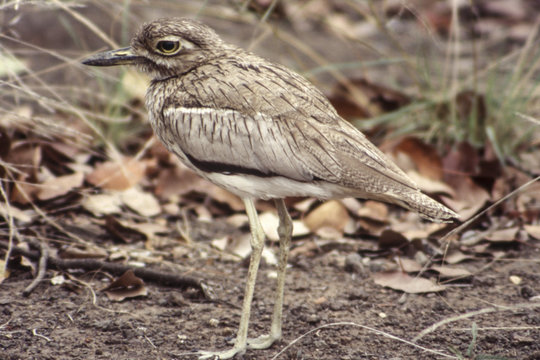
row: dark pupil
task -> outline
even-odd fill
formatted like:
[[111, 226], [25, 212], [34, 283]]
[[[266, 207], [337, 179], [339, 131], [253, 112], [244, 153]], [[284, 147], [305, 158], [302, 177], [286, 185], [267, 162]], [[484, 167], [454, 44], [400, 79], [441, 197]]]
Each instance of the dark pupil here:
[[163, 50], [167, 52], [169, 51], [173, 51], [174, 50], [176, 45], [175, 42], [171, 41], [163, 41], [160, 43], [162, 50]]

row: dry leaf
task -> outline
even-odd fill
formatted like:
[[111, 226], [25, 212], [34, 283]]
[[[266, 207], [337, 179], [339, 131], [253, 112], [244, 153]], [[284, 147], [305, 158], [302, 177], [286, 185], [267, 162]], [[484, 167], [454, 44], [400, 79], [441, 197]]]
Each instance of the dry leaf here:
[[33, 178], [37, 178], [37, 174], [42, 160], [42, 147], [26, 141], [12, 143], [6, 162], [13, 164], [23, 174], [25, 174]]
[[305, 226], [314, 232], [323, 227], [330, 227], [342, 233], [350, 219], [348, 212], [342, 203], [336, 200], [331, 200], [324, 203], [309, 213], [304, 219]]
[[268, 247], [264, 247], [263, 250], [262, 255], [261, 255], [264, 260], [266, 264], [271, 265], [276, 265], [278, 264], [278, 260], [274, 250]]
[[[442, 161], [434, 147], [415, 137], [405, 137], [394, 147], [393, 154], [397, 161], [397, 164], [407, 173], [412, 170], [413, 172], [418, 173], [418, 177], [423, 177], [433, 181], [441, 180], [443, 175], [442, 168]], [[404, 160], [400, 160], [401, 155], [409, 158], [411, 163], [414, 164], [414, 168], [409, 168], [402, 165], [405, 163], [409, 163], [409, 161]]]
[[147, 236], [138, 231], [124, 224], [119, 220], [112, 216], [107, 216], [105, 223], [105, 227], [108, 231], [108, 232], [119, 240], [125, 243], [129, 243], [143, 241], [147, 240]]
[[379, 238], [378, 243], [380, 248], [392, 248], [390, 247], [398, 248], [409, 244], [408, 239], [400, 233], [393, 230], [388, 229], [383, 231]]
[[455, 196], [454, 190], [448, 185], [441, 181], [431, 179], [425, 176], [420, 175], [417, 171], [407, 171], [407, 175], [416, 183], [421, 190], [427, 193], [432, 194], [447, 194], [453, 197]]
[[111, 301], [121, 301], [125, 299], [140, 296], [146, 296], [148, 293], [143, 281], [143, 280], [135, 276], [132, 270], [128, 270], [121, 276], [104, 289], [103, 290]]
[[279, 225], [279, 218], [275, 213], [271, 212], [265, 212], [261, 214], [260, 213], [259, 217], [261, 225], [268, 239], [272, 241], [279, 241], [279, 235], [277, 229]]
[[23, 178], [15, 182], [13, 190], [10, 198], [10, 202], [25, 205], [32, 201], [34, 198], [36, 193], [40, 190], [35, 184], [23, 182], [27, 180]]
[[143, 234], [149, 239], [153, 238], [158, 234], [169, 234], [172, 229], [165, 224], [161, 224], [158, 222], [146, 222], [142, 223], [128, 222], [124, 222], [124, 225], [129, 226], [129, 227], [138, 231]]
[[35, 210], [22, 210], [18, 208], [11, 204], [8, 205], [4, 202], [0, 202], [0, 216], [6, 219], [10, 215], [16, 220], [22, 223], [28, 223], [32, 221], [35, 215]]
[[229, 241], [229, 243], [227, 246], [227, 250], [243, 259], [248, 257], [251, 253], [252, 248], [251, 247], [251, 234], [245, 234], [241, 236], [236, 237]]
[[47, 200], [55, 198], [66, 194], [75, 188], [79, 187], [83, 184], [84, 178], [84, 174], [80, 172], [76, 172], [72, 174], [57, 177], [53, 177], [45, 181], [37, 192], [37, 198], [40, 200]]
[[157, 215], [161, 213], [161, 208], [159, 203], [155, 197], [151, 194], [147, 192], [142, 191], [137, 187], [132, 187], [124, 191], [120, 195], [122, 202], [132, 210], [143, 216], [147, 217], [151, 217]]
[[75, 246], [71, 245], [66, 248], [61, 250], [58, 254], [60, 258], [65, 259], [90, 259], [105, 258], [108, 256], [108, 252], [104, 249], [97, 247], [81, 249]]
[[212, 246], [217, 249], [223, 251], [226, 249], [229, 243], [230, 239], [228, 236], [226, 236], [224, 237], [212, 240], [211, 243]]
[[418, 277], [412, 277], [401, 271], [389, 271], [385, 272], [381, 272], [373, 274], [373, 279], [376, 284], [394, 289], [403, 291], [407, 293], [419, 293], [438, 292], [446, 289], [447, 288], [443, 285], [436, 284], [430, 280]]
[[207, 181], [184, 165], [179, 165], [171, 168], [160, 169], [155, 188], [155, 194], [161, 198], [167, 200], [176, 195], [184, 195], [192, 191], [199, 191], [202, 189], [207, 189], [209, 186]]
[[464, 221], [475, 215], [479, 211], [481, 210], [490, 199], [490, 195], [487, 191], [476, 184], [469, 177], [465, 177], [458, 181], [455, 187], [455, 198], [447, 198], [443, 196], [444, 202], [461, 216], [461, 220]]
[[317, 199], [313, 198], [308, 198], [301, 201], [296, 202], [292, 207], [302, 213], [306, 213], [312, 206], [314, 203], [318, 201]]
[[456, 264], [465, 260], [472, 259], [474, 259], [474, 256], [468, 255], [458, 250], [452, 250], [451, 252], [444, 257], [444, 261], [449, 264]]
[[232, 210], [237, 211], [242, 211], [245, 209], [243, 201], [236, 195], [224, 189], [213, 184], [208, 183], [212, 185], [207, 189], [207, 193], [210, 197], [219, 202], [227, 204]]
[[307, 226], [305, 225], [303, 221], [297, 220], [293, 220], [293, 227], [292, 236], [295, 237], [300, 237], [305, 236], [310, 234], [311, 232]]
[[532, 237], [538, 240], [540, 240], [540, 225], [524, 225], [524, 228], [527, 233]]
[[101, 163], [96, 166], [93, 172], [87, 175], [86, 180], [93, 185], [98, 186], [104, 189], [113, 190], [125, 190], [130, 188], [140, 182], [144, 175], [146, 168], [146, 163], [127, 157], [120, 160]]
[[416, 272], [418, 272], [422, 270], [423, 266], [416, 261], [408, 258], [398, 258], [397, 261], [398, 265], [400, 266], [401, 270], [407, 273]]
[[81, 204], [86, 210], [99, 217], [104, 215], [120, 213], [121, 211], [122, 200], [119, 193], [115, 192], [113, 193], [108, 193], [95, 195], [91, 195], [86, 197], [82, 200]]
[[440, 273], [441, 277], [452, 278], [458, 278], [470, 276], [473, 274], [467, 270], [463, 268], [453, 267], [444, 265], [440, 266], [436, 265], [434, 265], [429, 268]]
[[[330, 101], [340, 115], [345, 118], [364, 118], [384, 113], [385, 112], [394, 111], [410, 103], [410, 99], [407, 95], [400, 91], [373, 83], [364, 78], [357, 78], [348, 80], [346, 87], [343, 83], [338, 83], [329, 97]], [[366, 102], [362, 104], [355, 99], [364, 98]]]
[[357, 210], [356, 213], [358, 216], [366, 218], [371, 220], [380, 222], [384, 223], [388, 221], [388, 209], [387, 205], [381, 202], [369, 200], [364, 202], [364, 205]]
[[519, 229], [516, 225], [516, 227], [513, 227], [505, 229], [496, 230], [485, 236], [485, 239], [492, 242], [510, 242], [515, 240]]
[[248, 224], [249, 220], [246, 214], [244, 213], [238, 213], [230, 216], [226, 218], [226, 222], [236, 228], [240, 228], [245, 225]]
[[323, 226], [318, 228], [315, 232], [316, 235], [320, 238], [328, 240], [337, 240], [342, 238], [343, 236], [343, 232], [338, 229], [335, 228], [330, 226]]

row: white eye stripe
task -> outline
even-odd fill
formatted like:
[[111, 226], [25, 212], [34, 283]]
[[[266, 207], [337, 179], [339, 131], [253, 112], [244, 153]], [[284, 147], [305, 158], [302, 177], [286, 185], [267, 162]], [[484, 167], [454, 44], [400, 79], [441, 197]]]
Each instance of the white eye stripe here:
[[182, 40], [181, 43], [183, 48], [186, 49], [191, 49], [195, 48], [195, 45], [193, 43], [186, 40]]

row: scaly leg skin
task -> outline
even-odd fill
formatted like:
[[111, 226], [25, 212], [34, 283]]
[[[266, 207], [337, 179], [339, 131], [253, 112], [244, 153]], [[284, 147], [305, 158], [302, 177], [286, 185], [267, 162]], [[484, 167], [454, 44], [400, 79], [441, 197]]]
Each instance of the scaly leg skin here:
[[282, 314], [284, 291], [285, 277], [293, 227], [292, 221], [283, 199], [276, 199], [275, 202], [278, 212], [279, 222], [278, 232], [280, 240], [280, 250], [278, 268], [278, 273], [274, 307], [272, 318], [271, 331], [269, 334], [260, 336], [256, 338], [247, 340], [248, 347], [252, 349], [265, 349], [269, 347], [276, 341], [280, 339], [282, 334]]
[[251, 233], [251, 244], [252, 250], [245, 288], [245, 293], [242, 308], [241, 318], [235, 342], [232, 348], [228, 350], [215, 352], [205, 351], [199, 351], [199, 359], [229, 359], [235, 356], [236, 354], [245, 352], [247, 345], [247, 335], [250, 315], [250, 311], [254, 290], [258, 270], [261, 256], [264, 244], [265, 235], [259, 220], [253, 199], [247, 198], [243, 198], [249, 221]]

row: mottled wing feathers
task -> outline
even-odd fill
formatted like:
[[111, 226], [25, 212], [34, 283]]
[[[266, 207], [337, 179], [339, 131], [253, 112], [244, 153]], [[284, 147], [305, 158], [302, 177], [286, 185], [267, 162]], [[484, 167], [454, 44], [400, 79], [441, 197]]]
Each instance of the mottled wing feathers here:
[[402, 185], [413, 189], [417, 186], [360, 132], [341, 118], [322, 93], [301, 76], [279, 65], [269, 63], [249, 53], [242, 57], [215, 62], [198, 68], [181, 78], [183, 88], [177, 92], [176, 100], [163, 111], [166, 121], [174, 122], [172, 127], [184, 152], [193, 158], [193, 164], [203, 170], [239, 172], [268, 176], [278, 175], [301, 181], [322, 180], [341, 185], [371, 192], [383, 192], [394, 186]]
[[264, 114], [246, 115], [236, 110], [226, 109], [195, 108], [179, 107], [175, 106], [165, 109], [163, 113], [166, 122], [170, 124], [171, 131], [175, 136], [175, 142], [181, 151], [194, 166], [203, 171], [229, 173], [241, 173], [262, 176], [281, 176], [300, 181], [311, 181], [312, 177], [308, 169], [303, 164], [302, 156], [306, 156], [306, 161], [312, 160], [308, 154], [303, 154], [301, 149], [293, 142], [287, 142], [280, 124]]

